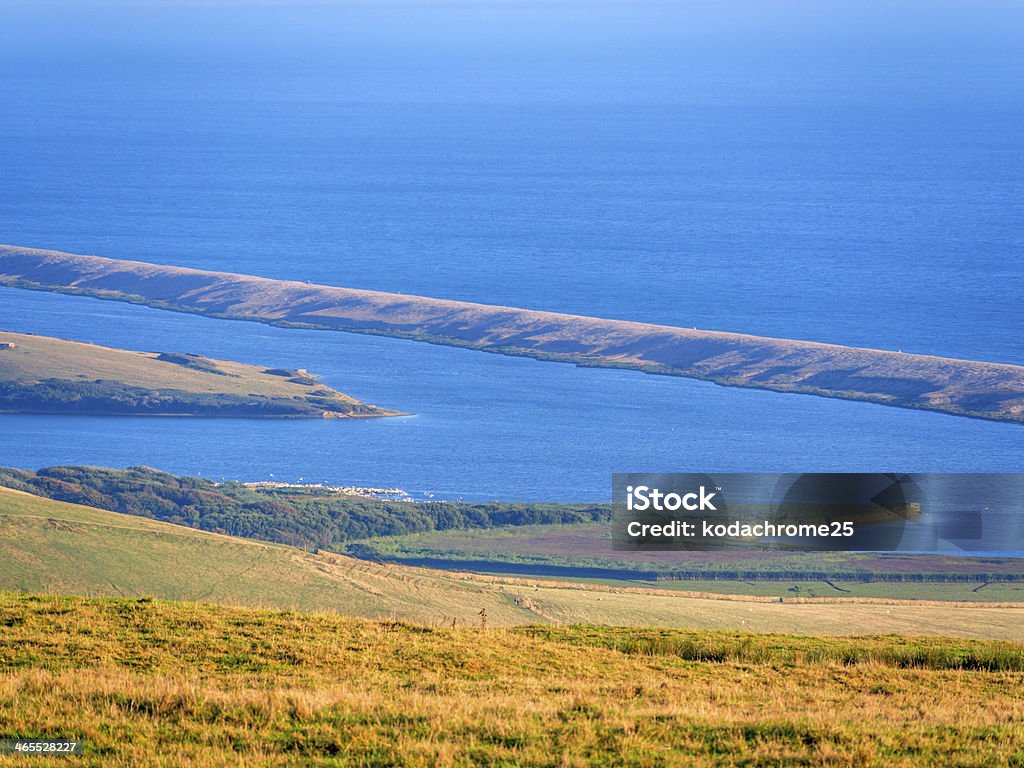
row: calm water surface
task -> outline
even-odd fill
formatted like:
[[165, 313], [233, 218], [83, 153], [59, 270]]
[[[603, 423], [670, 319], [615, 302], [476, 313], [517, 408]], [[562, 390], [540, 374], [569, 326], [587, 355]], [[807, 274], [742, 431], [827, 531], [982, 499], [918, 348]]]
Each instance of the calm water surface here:
[[[1021, 301], [1024, 287], [1024, 8], [998, 3], [749, 3], [344, 4], [189, 4], [7, 3], [0, 10], [0, 104], [0, 242], [508, 305], [1024, 364]], [[0, 417], [0, 464], [33, 467], [58, 463], [141, 464], [206, 476], [398, 485], [447, 498], [606, 499], [612, 471], [697, 470], [1021, 470], [1024, 428], [870, 405], [722, 388], [698, 382], [534, 362], [386, 339], [207, 320], [110, 303], [2, 289], [0, 326], [130, 348], [190, 351], [270, 365], [308, 367], [342, 390], [415, 417], [347, 423]]]

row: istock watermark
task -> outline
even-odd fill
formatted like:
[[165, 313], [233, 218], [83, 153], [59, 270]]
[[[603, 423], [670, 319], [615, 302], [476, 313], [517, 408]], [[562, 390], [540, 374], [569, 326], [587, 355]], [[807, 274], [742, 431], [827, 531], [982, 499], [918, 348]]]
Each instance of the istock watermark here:
[[613, 475], [613, 542], [617, 550], [687, 550], [754, 549], [931, 552], [968, 553], [972, 552], [1017, 553], [1024, 548], [1024, 474], [904, 473], [625, 473]]

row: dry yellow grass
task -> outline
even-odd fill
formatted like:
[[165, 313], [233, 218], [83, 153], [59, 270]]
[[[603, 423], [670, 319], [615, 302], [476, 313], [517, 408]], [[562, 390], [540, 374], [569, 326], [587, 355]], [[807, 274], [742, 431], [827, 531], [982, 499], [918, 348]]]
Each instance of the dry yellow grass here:
[[[869, 638], [833, 641], [728, 633], [696, 635], [707, 646], [734, 647], [735, 655], [717, 663], [680, 657], [670, 632], [659, 633], [664, 642], [626, 652], [617, 647], [631, 630], [534, 630], [430, 628], [317, 614], [278, 613], [191, 604], [14, 596], [0, 594], [0, 736], [65, 736], [86, 743], [85, 765], [397, 765], [610, 766], [813, 765], [818, 766], [1019, 765], [1024, 758], [1024, 649], [1020, 645]], [[959, 655], [1003, 661], [1004, 671], [957, 667]], [[68, 758], [38, 759], [32, 765], [63, 765]], [[915, 657], [915, 647], [942, 653]]]
[[[0, 331], [0, 343], [15, 343], [14, 349], [0, 349], [0, 380], [29, 380], [58, 379], [70, 381], [92, 381], [98, 379], [117, 381], [133, 386], [156, 389], [176, 389], [194, 393], [259, 394], [285, 397], [308, 396], [310, 387], [288, 381], [289, 377], [267, 374], [266, 367], [221, 360], [211, 360], [225, 375], [220, 375], [157, 359], [159, 353], [130, 351], [42, 336]], [[346, 395], [335, 393], [343, 402], [354, 403], [359, 401]], [[330, 389], [320, 384], [317, 389]]]

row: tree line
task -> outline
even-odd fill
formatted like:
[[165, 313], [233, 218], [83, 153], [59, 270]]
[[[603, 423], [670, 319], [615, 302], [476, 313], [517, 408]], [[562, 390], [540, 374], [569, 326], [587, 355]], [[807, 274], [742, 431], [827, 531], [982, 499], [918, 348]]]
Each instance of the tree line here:
[[61, 379], [46, 379], [32, 382], [10, 381], [0, 382], [0, 412], [106, 415], [189, 415], [213, 417], [320, 417], [325, 412], [347, 415], [369, 414], [375, 412], [373, 408], [340, 400], [325, 390], [316, 390], [306, 395], [291, 397], [258, 394], [242, 395], [227, 393], [199, 393], [167, 388], [153, 390], [109, 380], [73, 381]]
[[236, 482], [217, 483], [208, 479], [175, 475], [145, 467], [132, 467], [124, 470], [81, 466], [62, 466], [32, 471], [0, 467], [0, 485], [49, 498], [158, 520], [204, 530], [315, 549], [319, 547], [339, 548], [359, 539], [432, 531], [540, 524], [566, 524], [611, 520], [610, 506], [598, 504], [423, 502], [373, 500], [347, 496], [325, 487], [255, 487]]

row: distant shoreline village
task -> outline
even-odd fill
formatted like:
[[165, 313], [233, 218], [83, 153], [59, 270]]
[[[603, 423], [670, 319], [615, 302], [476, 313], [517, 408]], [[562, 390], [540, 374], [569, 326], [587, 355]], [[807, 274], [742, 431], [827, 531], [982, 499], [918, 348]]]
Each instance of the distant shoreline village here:
[[241, 483], [247, 487], [257, 489], [319, 489], [351, 496], [381, 501], [400, 501], [409, 502], [414, 501], [413, 497], [404, 490], [399, 488], [386, 488], [351, 486], [336, 486], [323, 483], [295, 483], [279, 481], [253, 481]]

